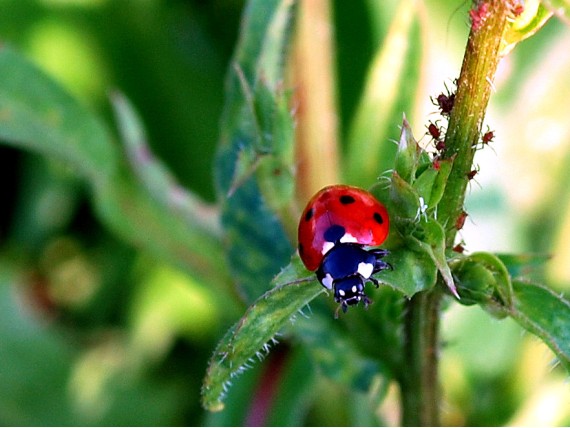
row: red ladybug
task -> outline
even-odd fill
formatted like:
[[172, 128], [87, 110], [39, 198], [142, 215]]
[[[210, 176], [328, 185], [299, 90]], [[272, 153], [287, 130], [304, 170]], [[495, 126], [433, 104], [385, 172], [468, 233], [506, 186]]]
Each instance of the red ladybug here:
[[332, 185], [324, 188], [314, 195], [307, 205], [301, 216], [298, 230], [299, 252], [302, 261], [309, 270], [316, 271], [317, 278], [325, 288], [333, 290], [335, 301], [339, 303], [345, 313], [348, 306], [362, 302], [366, 307], [370, 302], [364, 291], [364, 286], [367, 281], [371, 281], [378, 287], [378, 282], [372, 275], [383, 270], [392, 269], [389, 264], [381, 260], [389, 251], [382, 249], [366, 249], [365, 246], [380, 246], [385, 240], [389, 231], [389, 219], [387, 209], [372, 194], [359, 188], [345, 185]]

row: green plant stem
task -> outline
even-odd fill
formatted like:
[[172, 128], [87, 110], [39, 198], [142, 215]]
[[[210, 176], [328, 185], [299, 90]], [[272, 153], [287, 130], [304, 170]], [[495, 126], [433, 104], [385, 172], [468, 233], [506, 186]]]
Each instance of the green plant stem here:
[[[473, 160], [479, 139], [487, 105], [493, 88], [492, 83], [500, 59], [499, 55], [502, 35], [508, 18], [508, 2], [503, 0], [481, 1], [473, 6], [475, 13], [482, 12], [478, 15], [484, 17], [480, 25], [472, 25], [467, 45], [461, 72], [458, 80], [454, 106], [452, 110], [446, 135], [444, 158], [454, 158], [454, 163], [443, 198], [438, 207], [438, 220], [444, 225], [446, 232], [446, 247], [452, 248], [457, 231], [456, 222], [462, 212], [468, 181], [468, 173], [472, 170]], [[439, 426], [440, 393], [438, 380], [439, 312], [442, 286], [438, 285], [435, 289], [416, 294], [407, 304], [404, 331], [404, 363], [400, 380], [403, 405], [402, 424], [408, 426]], [[442, 283], [441, 277], [438, 282]]]
[[439, 417], [440, 393], [438, 381], [438, 349], [439, 311], [441, 296], [440, 287], [428, 291], [417, 293], [406, 304], [404, 335], [404, 364], [400, 381], [402, 401], [402, 426], [437, 426], [441, 423]]
[[501, 41], [509, 13], [507, 0], [492, 0], [480, 4], [479, 9], [486, 3], [486, 18], [479, 28], [472, 26], [468, 41], [457, 88], [454, 106], [451, 113], [445, 140], [445, 158], [454, 158], [454, 162], [445, 193], [439, 205], [438, 218], [445, 228], [447, 233], [446, 245], [452, 248], [457, 230], [456, 221], [462, 212], [468, 181], [468, 173], [472, 170], [474, 157], [478, 143], [488, 103], [493, 87], [494, 78], [500, 58]]

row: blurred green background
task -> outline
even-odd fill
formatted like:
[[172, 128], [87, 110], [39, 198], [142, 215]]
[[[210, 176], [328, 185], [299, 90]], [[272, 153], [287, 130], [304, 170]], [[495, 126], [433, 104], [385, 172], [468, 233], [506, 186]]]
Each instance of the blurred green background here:
[[[207, 361], [218, 339], [243, 311], [244, 302], [218, 298], [215, 292], [181, 271], [124, 242], [96, 219], [86, 185], [65, 165], [0, 144], [0, 166], [4, 172], [3, 205], [0, 215], [0, 425], [239, 425], [255, 423], [255, 413], [247, 399], [265, 364], [261, 363], [235, 382], [225, 411], [211, 416], [199, 407], [199, 392]], [[182, 185], [214, 203], [212, 167], [224, 97], [224, 79], [237, 37], [243, 0], [0, 0], [0, 44], [13, 46], [54, 78], [117, 133], [108, 98], [112, 90], [122, 90], [142, 116], [153, 152], [170, 168]], [[533, 273], [556, 290], [567, 291], [570, 283], [570, 194], [567, 183], [570, 178], [570, 30], [554, 18], [535, 36], [519, 45], [501, 64], [486, 122], [496, 135], [491, 147], [476, 154], [480, 172], [471, 185], [467, 201], [469, 217], [461, 234], [469, 251], [546, 252], [554, 256], [544, 271]], [[494, 321], [477, 308], [453, 305], [445, 312], [442, 371], [444, 424], [457, 425], [570, 425], [570, 389], [549, 350], [510, 320]], [[373, 54], [380, 47], [394, 13], [397, 1], [335, 0], [333, 6], [337, 92], [341, 141], [346, 138]], [[403, 109], [419, 139], [436, 108], [430, 101], [458, 76], [468, 29], [468, 2], [432, 0], [421, 3], [423, 45], [418, 89]], [[359, 419], [343, 409], [343, 388], [313, 372], [300, 351], [286, 369], [307, 376], [297, 408], [275, 408], [289, 416], [276, 421], [312, 425], [352, 425]], [[397, 392], [391, 387], [380, 412], [387, 423], [397, 424]], [[281, 386], [283, 401], [287, 402], [288, 386]], [[390, 139], [399, 136], [395, 121]]]

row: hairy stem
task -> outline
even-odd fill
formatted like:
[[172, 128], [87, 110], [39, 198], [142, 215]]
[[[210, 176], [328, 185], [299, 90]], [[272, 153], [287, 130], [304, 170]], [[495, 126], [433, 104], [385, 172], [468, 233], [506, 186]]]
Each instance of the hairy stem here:
[[487, 106], [493, 87], [494, 78], [500, 58], [499, 53], [503, 33], [507, 22], [509, 2], [504, 0], [492, 0], [474, 5], [471, 13], [473, 23], [468, 41], [461, 71], [457, 84], [457, 91], [446, 134], [444, 158], [454, 158], [454, 162], [445, 193], [439, 206], [438, 217], [447, 230], [447, 246], [452, 248], [457, 230], [456, 221], [461, 216], [467, 185], [469, 180], [468, 175], [473, 166], [473, 160], [479, 140]]
[[[452, 110], [446, 135], [444, 158], [454, 158], [453, 166], [444, 195], [438, 209], [438, 220], [444, 225], [446, 232], [446, 244], [449, 249], [453, 246], [458, 227], [457, 220], [462, 215], [464, 199], [476, 149], [478, 145], [486, 109], [493, 88], [492, 84], [500, 58], [499, 52], [501, 40], [509, 12], [508, 1], [502, 0], [475, 1], [470, 14], [472, 24]], [[417, 294], [407, 303], [404, 332], [404, 364], [402, 370], [401, 388], [403, 409], [402, 424], [408, 426], [439, 426], [440, 393], [438, 380], [439, 314], [442, 286]]]
[[402, 426], [439, 426], [440, 391], [438, 381], [438, 336], [439, 324], [440, 288], [415, 294], [407, 303], [406, 307], [404, 333], [405, 338], [404, 349], [404, 359], [405, 363], [400, 381], [402, 400]]

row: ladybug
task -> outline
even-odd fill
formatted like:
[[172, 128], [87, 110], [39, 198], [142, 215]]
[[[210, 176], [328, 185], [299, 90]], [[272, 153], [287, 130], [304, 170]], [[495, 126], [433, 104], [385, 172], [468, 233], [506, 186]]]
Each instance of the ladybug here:
[[334, 300], [340, 304], [339, 308], [346, 312], [348, 306], [362, 302], [365, 307], [371, 302], [364, 292], [364, 284], [369, 280], [378, 287], [379, 283], [372, 275], [383, 270], [392, 269], [391, 265], [381, 259], [390, 253], [384, 249], [368, 249], [364, 247], [381, 245], [385, 240], [389, 231], [389, 217], [386, 208], [370, 193], [360, 188], [344, 185], [332, 185], [322, 189], [311, 198], [301, 216], [298, 229], [299, 255], [308, 270], [315, 271], [318, 279], [325, 288], [334, 290]]

